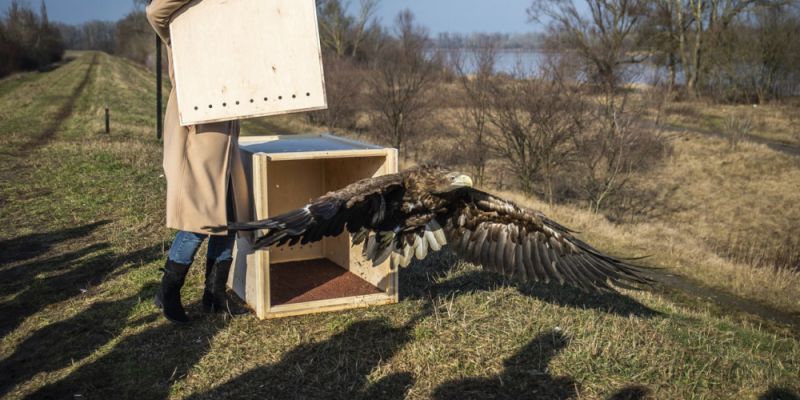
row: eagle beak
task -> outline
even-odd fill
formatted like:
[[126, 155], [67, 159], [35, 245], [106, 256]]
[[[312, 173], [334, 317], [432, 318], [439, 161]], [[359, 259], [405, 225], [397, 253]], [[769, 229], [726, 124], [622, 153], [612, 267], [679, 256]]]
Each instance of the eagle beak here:
[[461, 187], [471, 187], [473, 186], [473, 182], [471, 178], [469, 176], [465, 175], [458, 175], [452, 182], [452, 186]]

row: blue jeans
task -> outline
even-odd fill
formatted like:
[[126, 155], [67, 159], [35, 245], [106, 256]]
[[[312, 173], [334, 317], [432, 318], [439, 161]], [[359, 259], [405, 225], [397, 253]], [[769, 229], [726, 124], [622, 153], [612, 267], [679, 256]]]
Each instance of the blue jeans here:
[[[179, 230], [170, 248], [168, 256], [171, 261], [184, 265], [192, 263], [199, 248], [205, 239], [209, 235], [184, 231]], [[208, 245], [207, 254], [207, 260], [214, 263], [232, 259], [232, 251], [235, 241], [236, 233], [232, 231], [226, 236], [211, 235]]]

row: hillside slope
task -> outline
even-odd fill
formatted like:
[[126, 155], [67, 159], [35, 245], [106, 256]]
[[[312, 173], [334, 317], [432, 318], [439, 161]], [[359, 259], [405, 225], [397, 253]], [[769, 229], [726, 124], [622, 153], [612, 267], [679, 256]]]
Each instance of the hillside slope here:
[[[15, 398], [308, 398], [540, 398], [627, 399], [650, 398], [793, 398], [800, 389], [800, 337], [789, 328], [669, 289], [598, 296], [559, 286], [511, 284], [442, 252], [401, 272], [401, 301], [398, 305], [267, 321], [253, 318], [200, 317], [188, 327], [175, 327], [164, 320], [152, 302], [171, 233], [163, 226], [164, 184], [159, 143], [154, 139], [152, 113], [155, 85], [149, 73], [121, 59], [98, 53], [79, 53], [73, 61], [49, 73], [23, 75], [0, 82], [0, 213], [4, 227], [0, 234], [0, 397]], [[698, 270], [695, 280], [713, 280], [720, 268], [703, 264], [714, 257], [702, 243], [663, 222], [619, 227], [572, 207], [545, 209], [564, 223], [587, 233], [583, 237], [617, 254], [656, 253], [653, 263], [683, 271]], [[191, 313], [197, 316], [202, 284], [202, 260], [197, 260], [183, 293]], [[111, 107], [112, 135], [103, 134], [103, 108]], [[796, 284], [777, 293], [782, 296], [797, 295]], [[776, 276], [754, 274], [765, 284]], [[765, 291], [744, 292], [746, 296], [763, 296]], [[788, 303], [760, 299], [776, 306]]]

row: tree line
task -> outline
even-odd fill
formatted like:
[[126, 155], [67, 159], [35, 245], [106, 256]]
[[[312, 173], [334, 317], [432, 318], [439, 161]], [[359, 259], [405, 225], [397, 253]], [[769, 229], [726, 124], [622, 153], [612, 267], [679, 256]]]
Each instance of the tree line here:
[[155, 63], [155, 36], [147, 21], [144, 10], [147, 0], [133, 0], [134, 9], [119, 21], [90, 21], [77, 25], [49, 21], [45, 0], [41, 0], [39, 12], [34, 11], [27, 3], [16, 0], [12, 0], [4, 16], [0, 18], [0, 78], [16, 71], [42, 70], [62, 60], [66, 49], [75, 50], [97, 50], [124, 57], [154, 69]]
[[532, 20], [549, 21], [548, 39], [544, 47], [564, 51], [573, 51], [588, 62], [586, 72], [596, 79], [610, 83], [626, 70], [622, 66], [649, 61], [668, 70], [667, 86], [689, 98], [706, 97], [716, 101], [755, 103], [777, 100], [798, 94], [800, 73], [800, 43], [795, 39], [800, 32], [800, 3], [787, 0], [583, 0], [588, 12], [581, 12], [575, 1], [535, 0], [527, 12]]
[[12, 0], [5, 16], [0, 19], [0, 78], [16, 71], [41, 69], [61, 60], [65, 50], [65, 45], [56, 26], [49, 21], [45, 3], [42, 0], [39, 14], [25, 5], [21, 4], [16, 0]]
[[76, 50], [97, 50], [123, 57], [135, 62], [146, 66], [151, 69], [155, 69], [155, 35], [147, 20], [144, 10], [148, 0], [133, 0], [133, 9], [125, 16], [117, 21], [89, 21], [79, 25], [70, 25], [60, 24], [59, 29], [68, 48]]

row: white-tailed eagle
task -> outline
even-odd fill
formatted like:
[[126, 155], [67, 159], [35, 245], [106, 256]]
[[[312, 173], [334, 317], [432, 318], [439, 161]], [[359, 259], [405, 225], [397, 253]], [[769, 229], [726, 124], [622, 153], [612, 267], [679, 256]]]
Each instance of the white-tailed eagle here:
[[604, 254], [574, 236], [574, 232], [536, 211], [473, 188], [470, 177], [439, 166], [419, 166], [400, 173], [365, 179], [319, 197], [303, 207], [268, 219], [245, 223], [230, 223], [228, 230], [265, 230], [265, 234], [256, 240], [255, 249], [290, 244], [316, 242], [327, 236], [337, 236], [346, 229], [352, 236], [354, 245], [364, 243], [364, 255], [376, 265], [390, 258], [394, 266], [408, 266], [413, 257], [423, 259], [432, 251], [438, 251], [448, 244], [451, 251], [463, 259], [510, 278], [528, 281], [565, 283], [587, 291], [614, 292], [614, 287], [637, 288], [652, 282], [641, 274], [641, 267]]

